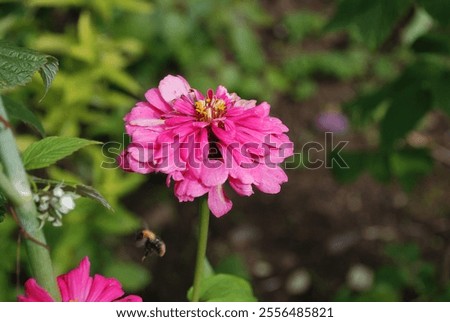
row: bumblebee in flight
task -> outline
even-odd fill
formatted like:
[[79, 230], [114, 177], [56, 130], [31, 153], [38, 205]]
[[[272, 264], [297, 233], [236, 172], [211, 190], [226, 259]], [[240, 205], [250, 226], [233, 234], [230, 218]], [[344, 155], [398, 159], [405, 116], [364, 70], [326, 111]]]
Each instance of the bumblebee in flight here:
[[166, 250], [166, 246], [164, 242], [155, 234], [151, 230], [145, 229], [137, 233], [136, 238], [137, 246], [140, 247], [145, 246], [145, 251], [144, 255], [141, 260], [144, 261], [148, 255], [154, 252], [161, 257], [165, 254]]

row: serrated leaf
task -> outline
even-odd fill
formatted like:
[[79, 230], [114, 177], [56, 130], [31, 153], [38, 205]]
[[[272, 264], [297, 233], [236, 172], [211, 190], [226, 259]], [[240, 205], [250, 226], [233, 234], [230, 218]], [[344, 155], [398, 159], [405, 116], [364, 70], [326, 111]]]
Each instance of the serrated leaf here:
[[10, 88], [30, 82], [33, 75], [36, 71], [39, 71], [47, 91], [58, 69], [58, 61], [54, 57], [29, 49], [21, 47], [17, 47], [3, 41], [0, 41], [0, 89]]
[[[253, 302], [257, 301], [253, 294], [252, 288], [248, 281], [242, 278], [226, 274], [216, 274], [201, 281], [200, 301], [207, 302]], [[189, 300], [192, 298], [193, 289], [191, 287], [188, 292], [187, 296]]]
[[39, 73], [44, 83], [46, 90], [44, 95], [44, 97], [50, 87], [52, 82], [55, 77], [57, 72], [58, 72], [58, 68], [59, 64], [57, 59], [51, 56], [47, 56], [47, 62], [39, 69]]
[[101, 142], [72, 137], [56, 137], [54, 136], [45, 138], [30, 145], [23, 153], [22, 157], [25, 168], [28, 170], [43, 168], [53, 164], [82, 148], [94, 144], [98, 144]]
[[45, 137], [45, 132], [43, 127], [40, 121], [33, 112], [24, 105], [16, 101], [9, 98], [10, 97], [3, 96], [2, 99], [9, 118], [14, 119], [20, 120], [33, 127], [43, 137]]

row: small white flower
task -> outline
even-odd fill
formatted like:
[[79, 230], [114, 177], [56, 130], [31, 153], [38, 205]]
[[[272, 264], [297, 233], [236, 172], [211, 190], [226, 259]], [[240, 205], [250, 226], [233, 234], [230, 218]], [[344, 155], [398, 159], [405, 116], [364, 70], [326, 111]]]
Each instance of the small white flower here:
[[62, 213], [65, 214], [69, 213], [69, 212], [75, 208], [75, 203], [73, 198], [72, 195], [68, 194], [66, 194], [60, 198], [59, 203], [60, 206], [58, 210]]
[[53, 195], [56, 197], [62, 197], [64, 195], [64, 191], [60, 186], [56, 186], [53, 190]]
[[44, 212], [48, 211], [49, 207], [49, 204], [47, 203], [40, 203], [38, 207], [39, 212]]

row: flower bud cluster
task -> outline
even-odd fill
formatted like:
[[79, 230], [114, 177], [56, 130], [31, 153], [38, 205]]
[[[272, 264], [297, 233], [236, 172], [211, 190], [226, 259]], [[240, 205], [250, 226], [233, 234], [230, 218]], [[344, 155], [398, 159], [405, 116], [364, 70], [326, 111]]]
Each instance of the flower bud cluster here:
[[38, 217], [40, 221], [40, 227], [41, 229], [46, 222], [50, 222], [53, 226], [57, 227], [62, 226], [62, 217], [67, 214], [75, 208], [75, 200], [80, 196], [75, 193], [70, 191], [64, 191], [62, 185], [58, 185], [50, 190], [39, 191], [39, 193], [34, 194], [34, 200], [37, 206], [38, 213], [39, 213]]

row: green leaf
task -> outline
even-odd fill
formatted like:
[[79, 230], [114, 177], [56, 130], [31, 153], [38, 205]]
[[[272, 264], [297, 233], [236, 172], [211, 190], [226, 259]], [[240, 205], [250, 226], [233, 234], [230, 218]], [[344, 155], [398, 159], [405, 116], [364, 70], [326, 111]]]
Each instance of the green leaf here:
[[22, 121], [31, 126], [43, 137], [45, 137], [45, 132], [43, 127], [40, 121], [33, 112], [24, 105], [16, 101], [11, 99], [7, 96], [2, 97], [4, 105], [8, 115], [12, 119], [16, 119]]
[[412, 4], [412, 0], [379, 0], [375, 1], [359, 0], [341, 0], [334, 16], [326, 28], [330, 30], [353, 28], [360, 37], [362, 41], [372, 48], [376, 48], [389, 37], [396, 24]]
[[99, 144], [100, 142], [78, 138], [62, 137], [48, 137], [31, 144], [24, 152], [22, 157], [25, 168], [28, 170], [43, 168], [53, 164], [82, 148], [94, 144]]
[[[200, 301], [209, 302], [252, 302], [257, 301], [253, 294], [253, 292], [249, 282], [241, 278], [232, 275], [224, 274], [218, 274], [201, 281]], [[187, 296], [189, 300], [192, 298], [192, 286], [188, 292]]]
[[391, 167], [393, 175], [398, 178], [399, 181], [405, 190], [410, 191], [415, 186], [419, 179], [420, 179], [431, 172], [433, 168], [433, 160], [428, 150], [422, 149], [412, 149], [410, 148], [397, 151], [391, 155]]
[[412, 44], [412, 48], [415, 52], [420, 53], [430, 53], [446, 55], [450, 55], [450, 40], [448, 34], [435, 32], [430, 32], [420, 37]]
[[380, 125], [381, 144], [386, 147], [392, 146], [395, 142], [397, 140], [405, 136], [409, 131], [413, 129], [426, 113], [430, 110], [432, 102], [430, 92], [419, 87], [411, 86], [395, 94], [389, 107]]
[[432, 87], [433, 103], [434, 107], [440, 108], [450, 117], [450, 93], [449, 89], [450, 79], [450, 70], [443, 70], [441, 74], [433, 81]]
[[122, 285], [125, 290], [129, 292], [134, 292], [139, 290], [145, 287], [151, 280], [151, 274], [149, 270], [135, 263], [131, 262], [115, 262], [109, 266], [105, 270], [105, 276], [112, 277], [116, 278]]
[[385, 86], [380, 89], [374, 91], [370, 93], [362, 95], [358, 97], [352, 101], [344, 105], [344, 109], [346, 113], [350, 115], [351, 120], [354, 125], [361, 126], [365, 126], [374, 121], [383, 102], [389, 98], [390, 92], [388, 86]]
[[81, 184], [77, 184], [75, 185], [74, 186], [74, 192], [83, 197], [89, 198], [94, 200], [98, 202], [103, 205], [103, 206], [109, 210], [113, 211], [113, 208], [100, 192], [99, 192], [94, 188], [93, 187]]
[[58, 61], [54, 57], [47, 55], [25, 48], [14, 46], [4, 41], [0, 41], [0, 89], [11, 88], [20, 85], [24, 85], [29, 82], [36, 71], [39, 71], [47, 91], [58, 69]]
[[222, 260], [217, 266], [215, 270], [217, 273], [230, 274], [234, 276], [240, 277], [246, 280], [250, 280], [250, 275], [246, 266], [243, 260], [240, 256], [236, 255], [231, 255]]
[[44, 85], [46, 89], [45, 93], [47, 93], [48, 89], [50, 88], [51, 84], [57, 73], [59, 64], [57, 59], [51, 56], [47, 56], [47, 60], [45, 64], [39, 69], [39, 73], [44, 83]]

